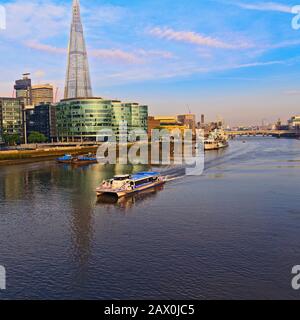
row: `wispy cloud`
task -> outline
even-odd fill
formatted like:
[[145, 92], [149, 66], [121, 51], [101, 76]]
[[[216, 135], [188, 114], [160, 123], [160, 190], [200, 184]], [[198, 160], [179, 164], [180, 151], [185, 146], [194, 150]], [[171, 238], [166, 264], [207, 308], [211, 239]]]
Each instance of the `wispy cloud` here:
[[136, 64], [137, 63], [143, 63], [142, 59], [133, 53], [122, 51], [124, 50], [116, 49], [90, 49], [89, 52], [90, 56], [103, 59], [115, 60], [123, 62], [132, 63]]
[[265, 11], [269, 11], [287, 13], [291, 13], [292, 11], [292, 7], [284, 4], [273, 2], [259, 2], [255, 3], [235, 2], [227, 2], [230, 4], [235, 5], [241, 8], [250, 10]]
[[[61, 1], [60, 3], [54, 0], [32, 0], [28, 1], [18, 0], [13, 1], [8, 1], [4, 4], [7, 14], [7, 28], [4, 36], [9, 39], [20, 40], [31, 38], [42, 40], [58, 36], [67, 35], [69, 31], [69, 26], [71, 19], [71, 1], [67, 3]], [[94, 32], [96, 28], [105, 25], [111, 25], [120, 22], [124, 17], [129, 15], [126, 9], [118, 6], [108, 5], [89, 4], [87, 7], [83, 2], [81, 5], [81, 11], [85, 29]]]
[[219, 65], [213, 65], [205, 67], [200, 67], [193, 63], [188, 63], [184, 65], [177, 65], [172, 68], [163, 69], [145, 69], [145, 72], [142, 72], [138, 69], [133, 69], [125, 71], [119, 72], [114, 72], [107, 74], [104, 78], [102, 77], [98, 81], [102, 81], [104, 86], [106, 85], [127, 83], [130, 82], [149, 81], [161, 79], [172, 79], [180, 77], [187, 77], [198, 74], [216, 74], [232, 70], [244, 69], [259, 68], [263, 68], [272, 66], [277, 65], [284, 65], [290, 61], [282, 60], [273, 60], [271, 61], [258, 61], [250, 63], [242, 63]]
[[64, 48], [60, 48], [53, 46], [45, 44], [38, 42], [35, 40], [31, 40], [29, 41], [24, 41], [24, 45], [29, 48], [32, 49], [45, 52], [52, 54], [66, 54], [67, 50]]
[[[88, 49], [89, 56], [106, 60], [112, 60], [114, 61], [135, 64], [145, 63], [149, 58], [155, 58], [157, 57], [167, 59], [171, 59], [174, 57], [173, 54], [167, 51], [154, 50], [136, 49], [131, 52], [129, 52], [119, 49]], [[29, 41], [24, 41], [23, 44], [27, 47], [31, 49], [52, 54], [67, 54], [67, 48], [60, 48], [50, 45], [41, 43], [35, 40], [31, 40]]]
[[65, 5], [59, 5], [53, 2], [46, 0], [38, 0], [27, 2], [17, 0], [17, 1], [5, 3], [5, 7], [7, 12], [7, 27], [6, 32], [2, 35], [6, 38], [16, 40], [21, 40], [30, 38], [39, 39], [43, 39], [55, 36], [61, 34], [63, 30], [67, 30], [70, 14], [70, 9]]
[[192, 44], [203, 47], [208, 47], [226, 49], [241, 49], [250, 48], [252, 45], [246, 41], [237, 43], [237, 44], [228, 43], [222, 40], [217, 39], [213, 37], [207, 36], [191, 31], [176, 31], [171, 28], [166, 28], [156, 27], [149, 30], [149, 34], [158, 38], [164, 39], [172, 41], [182, 42]]

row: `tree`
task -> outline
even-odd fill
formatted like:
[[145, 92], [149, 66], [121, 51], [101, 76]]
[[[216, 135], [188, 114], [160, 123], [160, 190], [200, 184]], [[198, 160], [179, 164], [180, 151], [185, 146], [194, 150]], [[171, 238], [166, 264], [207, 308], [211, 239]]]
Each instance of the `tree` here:
[[47, 141], [47, 139], [45, 135], [41, 133], [37, 132], [31, 132], [28, 138], [28, 142], [31, 143], [43, 143]]
[[17, 134], [9, 134], [5, 133], [4, 135], [3, 133], [3, 139], [6, 144], [10, 146], [13, 146], [19, 143], [20, 143], [20, 136]]

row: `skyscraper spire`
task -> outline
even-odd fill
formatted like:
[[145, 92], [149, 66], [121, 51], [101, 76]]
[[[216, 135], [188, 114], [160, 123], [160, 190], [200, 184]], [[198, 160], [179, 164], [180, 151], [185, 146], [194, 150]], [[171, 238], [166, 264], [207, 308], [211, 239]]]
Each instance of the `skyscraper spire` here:
[[68, 52], [68, 62], [66, 78], [64, 98], [66, 99], [75, 98], [81, 98], [92, 97], [92, 91], [89, 70], [88, 60], [84, 37], [80, 14], [80, 9], [79, 0], [73, 0], [73, 14], [71, 28], [69, 45]]

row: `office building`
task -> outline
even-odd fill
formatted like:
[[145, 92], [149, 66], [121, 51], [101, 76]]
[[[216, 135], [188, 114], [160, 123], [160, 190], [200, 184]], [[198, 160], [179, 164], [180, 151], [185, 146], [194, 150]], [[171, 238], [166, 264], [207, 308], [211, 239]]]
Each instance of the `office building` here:
[[67, 141], [96, 141], [99, 136], [100, 130], [113, 130], [115, 135], [118, 137], [120, 133], [119, 130], [120, 124], [127, 122], [128, 132], [134, 129], [142, 129], [147, 131], [148, 107], [146, 106], [140, 106], [137, 104], [126, 103], [116, 100], [105, 100], [101, 98], [87, 98], [83, 99], [65, 99], [58, 103], [56, 107], [57, 131], [57, 135], [60, 140]]
[[[112, 111], [111, 116], [112, 120], [111, 127], [116, 135], [118, 138], [121, 132], [119, 130], [120, 128], [120, 124], [125, 124], [126, 122], [127, 128], [127, 134], [128, 134], [131, 127], [132, 122], [131, 115], [131, 106], [128, 104], [124, 104], [123, 105], [121, 101], [113, 100], [112, 103], [111, 108], [112, 106], [111, 113]], [[125, 134], [125, 132], [122, 133]]]
[[186, 114], [182, 115], [178, 115], [177, 118], [178, 122], [179, 122], [183, 125], [188, 127], [190, 129], [194, 131], [192, 132], [195, 132], [196, 126], [196, 116], [193, 114]]
[[0, 98], [0, 135], [3, 141], [3, 135], [15, 135], [19, 136], [21, 143], [24, 139], [24, 129], [23, 112], [24, 106], [23, 99], [13, 98]]
[[178, 129], [180, 130], [182, 134], [183, 134], [185, 130], [189, 129], [190, 128], [186, 125], [185, 125], [178, 121], [177, 117], [175, 116], [155, 116], [154, 119], [160, 122], [160, 126], [159, 126], [161, 130], [166, 129], [164, 130], [172, 131]]
[[46, 137], [48, 142], [52, 141], [57, 137], [56, 130], [56, 106], [52, 104], [42, 104], [35, 106], [35, 108], [26, 110], [26, 129], [27, 139], [32, 132], [38, 132], [42, 134]]
[[130, 105], [131, 111], [131, 129], [134, 130], [142, 130], [146, 132], [147, 132], [148, 126], [148, 106], [142, 105], [137, 104], [139, 103], [133, 103], [131, 104], [124, 104], [126, 105]]
[[102, 129], [111, 129], [112, 123], [112, 105], [111, 101], [104, 100], [101, 98], [87, 98], [83, 99], [65, 99], [58, 103], [56, 107], [57, 135], [59, 140], [68, 141], [95, 141], [98, 133]]
[[160, 129], [160, 122], [161, 124], [160, 120], [156, 120], [155, 117], [151, 116], [149, 116], [148, 119], [148, 135], [150, 136], [152, 132], [152, 130], [156, 129]]
[[33, 85], [32, 88], [32, 105], [36, 106], [45, 103], [45, 104], [49, 104], [53, 103], [53, 86], [49, 84], [43, 84], [41, 85]]
[[24, 74], [23, 73], [23, 78], [19, 80], [16, 80], [15, 83], [14, 87], [16, 95], [16, 98], [22, 99], [24, 106], [28, 106], [32, 105], [32, 90], [31, 79], [29, 78], [30, 74], [28, 73]]

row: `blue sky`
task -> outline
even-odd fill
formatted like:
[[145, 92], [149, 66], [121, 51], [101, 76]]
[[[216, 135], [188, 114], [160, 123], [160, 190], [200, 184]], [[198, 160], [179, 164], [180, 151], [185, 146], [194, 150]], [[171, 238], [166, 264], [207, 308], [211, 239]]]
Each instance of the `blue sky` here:
[[[285, 120], [294, 114], [300, 113], [300, 32], [291, 28], [291, 22], [295, 15], [291, 13], [291, 8], [298, 4], [296, 0], [275, 2], [246, 0], [97, 0], [81, 0], [82, 17], [88, 50], [94, 95], [138, 102], [149, 105], [151, 114], [163, 114], [186, 113], [189, 109], [198, 116], [203, 113], [211, 120], [221, 116], [228, 124], [260, 124], [263, 118], [271, 122], [280, 117]], [[58, 86], [61, 96], [63, 92], [66, 63], [66, 53], [71, 15], [71, 1], [41, 0], [16, 0], [10, 1], [0, 0], [0, 4], [6, 8], [7, 16], [7, 30], [0, 30], [0, 64], [1, 68], [0, 95], [12, 95], [13, 81], [24, 72], [31, 72], [34, 83], [51, 82]]]

